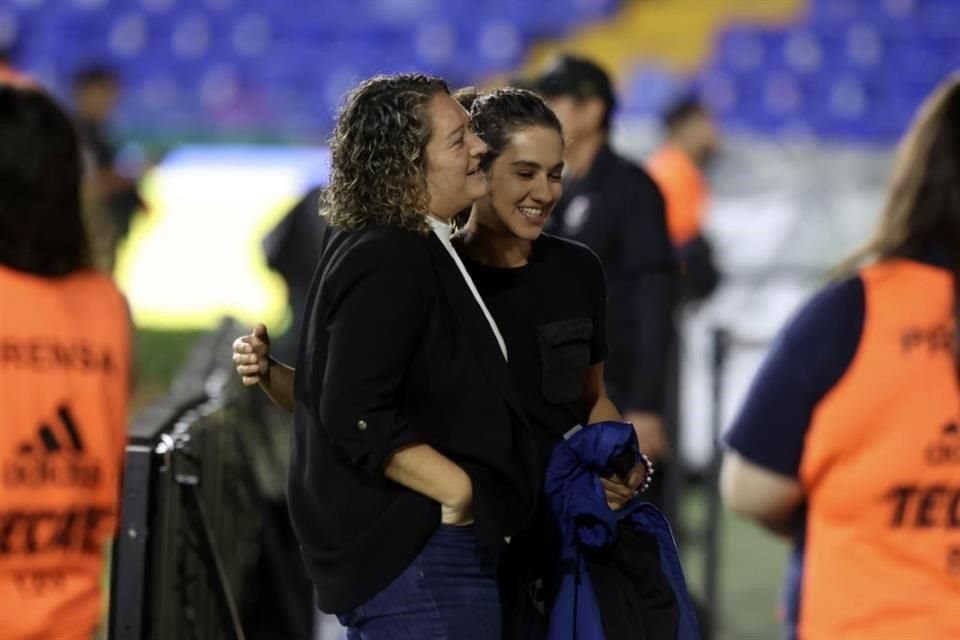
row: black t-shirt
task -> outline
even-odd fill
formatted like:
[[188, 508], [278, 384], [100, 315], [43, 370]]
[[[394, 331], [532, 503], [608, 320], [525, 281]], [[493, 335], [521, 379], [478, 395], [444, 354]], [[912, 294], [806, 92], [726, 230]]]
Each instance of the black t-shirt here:
[[468, 271], [498, 325], [507, 347], [509, 367], [520, 392], [542, 454], [546, 456], [555, 444], [572, 428], [586, 423], [588, 412], [581, 402], [584, 379], [590, 366], [604, 361], [607, 355], [606, 332], [606, 288], [603, 268], [595, 253], [582, 244], [544, 234], [534, 242], [528, 265], [515, 268], [497, 268], [484, 265], [461, 254]]

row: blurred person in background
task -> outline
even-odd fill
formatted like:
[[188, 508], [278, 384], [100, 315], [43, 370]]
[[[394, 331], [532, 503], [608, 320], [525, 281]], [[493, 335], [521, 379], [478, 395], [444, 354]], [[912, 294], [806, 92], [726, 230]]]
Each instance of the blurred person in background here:
[[729, 507], [793, 542], [786, 592], [788, 638], [958, 638], [960, 630], [956, 609], [960, 596], [960, 399], [957, 331], [960, 299], [960, 76], [953, 76], [929, 98], [901, 143], [884, 213], [871, 241], [851, 262], [848, 275], [817, 293], [784, 329], [761, 368], [726, 439], [729, 446], [722, 472], [722, 494]]
[[121, 96], [121, 80], [113, 70], [102, 66], [81, 67], [72, 77], [72, 98], [76, 121], [85, 152], [93, 166], [95, 193], [93, 210], [90, 214], [94, 260], [109, 273], [113, 271], [118, 246], [127, 237], [133, 215], [144, 208], [144, 203], [137, 189], [136, 179], [118, 174], [116, 164], [117, 148], [111, 137], [110, 126]]
[[[487, 147], [470, 130], [468, 116], [439, 79], [405, 74], [368, 80], [351, 93], [337, 123], [332, 146], [332, 170], [322, 207], [328, 224], [308, 302], [296, 371], [264, 357], [244, 381], [258, 383], [281, 406], [294, 409], [294, 436], [289, 487], [290, 511], [321, 611], [337, 613], [350, 639], [497, 638], [502, 633], [495, 558], [505, 538], [516, 534], [531, 515], [539, 488], [534, 447], [509, 378], [502, 336], [451, 244], [451, 219], [488, 191], [479, 162]], [[265, 326], [259, 325], [247, 344], [260, 348], [269, 343]]]
[[93, 637], [104, 609], [103, 587], [104, 551], [117, 526], [120, 481], [132, 371], [131, 326], [125, 300], [109, 278], [93, 270], [81, 210], [82, 161], [79, 140], [71, 120], [48, 95], [36, 88], [0, 84], [0, 299], [0, 415], [4, 421], [0, 445], [0, 638], [15, 640]]
[[[610, 129], [617, 102], [608, 74], [591, 61], [566, 54], [558, 58], [532, 83], [558, 117], [568, 140], [563, 194], [546, 226], [546, 231], [584, 243], [598, 254], [606, 274], [608, 290], [607, 336], [611, 354], [605, 364], [605, 381], [610, 398], [636, 430], [640, 447], [655, 463], [666, 461], [672, 453], [664, 417], [669, 354], [674, 337], [673, 315], [676, 281], [675, 255], [667, 232], [663, 198], [655, 183], [643, 169], [615, 153], [609, 145]], [[649, 492], [651, 501], [663, 506], [664, 474], [659, 472]]]
[[[254, 456], [272, 462], [264, 467], [273, 471], [263, 480], [268, 498], [261, 516], [264, 527], [270, 530], [269, 543], [272, 547], [272, 554], [263, 556], [259, 568], [264, 578], [275, 574], [282, 558], [282, 570], [284, 577], [284, 592], [271, 601], [270, 594], [258, 593], [251, 596], [258, 602], [256, 607], [241, 608], [258, 622], [265, 638], [282, 637], [299, 638], [305, 634], [317, 640], [324, 640], [325, 634], [315, 635], [309, 630], [318, 625], [328, 629], [337, 638], [342, 638], [343, 629], [334, 616], [319, 616], [313, 605], [311, 582], [305, 572], [294, 532], [290, 524], [285, 489], [293, 424], [289, 413], [276, 406], [263, 394], [254, 394], [251, 406], [252, 418], [268, 427], [267, 439], [256, 448]], [[314, 186], [303, 196], [266, 235], [261, 244], [267, 266], [282, 278], [286, 286], [291, 321], [283, 335], [272, 337], [270, 354], [281, 362], [295, 362], [312, 280], [327, 226], [320, 212], [322, 188]], [[300, 625], [293, 623], [289, 631], [282, 632], [277, 629], [275, 611], [280, 610], [290, 611], [291, 607], [284, 603], [293, 603]], [[249, 638], [253, 624], [245, 625]]]
[[696, 96], [686, 96], [673, 104], [664, 112], [663, 123], [666, 134], [665, 143], [648, 159], [647, 168], [662, 192], [665, 201], [668, 232], [682, 264], [681, 293], [685, 300], [699, 300], [708, 296], [718, 284], [719, 276], [713, 260], [713, 252], [709, 242], [703, 234], [708, 205], [709, 189], [706, 172], [719, 151], [720, 142], [716, 125], [707, 107]]
[[318, 256], [317, 248], [321, 242], [327, 226], [324, 217], [319, 214], [322, 200], [323, 188], [315, 187], [309, 190], [267, 235], [261, 243], [268, 267], [282, 277], [287, 289], [292, 323], [282, 336], [274, 337], [271, 347], [272, 355], [279, 360], [289, 362], [295, 360], [311, 282]]

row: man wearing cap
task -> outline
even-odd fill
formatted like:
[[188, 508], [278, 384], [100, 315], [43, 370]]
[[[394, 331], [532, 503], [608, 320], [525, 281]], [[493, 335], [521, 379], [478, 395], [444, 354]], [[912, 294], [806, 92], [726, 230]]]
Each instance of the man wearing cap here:
[[[548, 223], [548, 231], [586, 244], [601, 257], [608, 283], [608, 312], [607, 329], [610, 353], [604, 369], [609, 397], [623, 410], [625, 419], [634, 424], [642, 450], [655, 459], [663, 460], [669, 449], [663, 417], [669, 353], [673, 336], [672, 315], [676, 273], [674, 253], [666, 226], [664, 198], [650, 176], [640, 167], [619, 156], [609, 147], [609, 130], [617, 101], [609, 78], [603, 69], [587, 59], [566, 55], [558, 58], [533, 82], [562, 122], [567, 143], [563, 195]], [[652, 488], [654, 502], [662, 502], [662, 486]]]

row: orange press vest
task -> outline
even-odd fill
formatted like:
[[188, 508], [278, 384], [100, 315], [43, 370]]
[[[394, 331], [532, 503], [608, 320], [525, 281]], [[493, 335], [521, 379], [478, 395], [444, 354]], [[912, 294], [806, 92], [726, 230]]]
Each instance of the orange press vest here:
[[946, 270], [907, 260], [888, 260], [862, 270], [865, 293], [865, 319], [859, 347], [846, 373], [818, 405], [806, 437], [799, 477], [809, 498], [798, 633], [801, 640], [943, 640], [960, 638], [960, 396], [954, 361], [953, 276]]
[[108, 277], [84, 271], [59, 279], [35, 277], [0, 266], [0, 511], [0, 638], [7, 640], [66, 640], [90, 638], [101, 618], [105, 543], [113, 536], [116, 525], [129, 393], [131, 341], [128, 313], [122, 296]]
[[700, 169], [686, 153], [671, 145], [666, 145], [654, 154], [647, 163], [648, 170], [660, 189], [665, 201], [668, 231], [674, 246], [679, 248], [702, 233], [706, 213], [708, 188], [707, 183]]

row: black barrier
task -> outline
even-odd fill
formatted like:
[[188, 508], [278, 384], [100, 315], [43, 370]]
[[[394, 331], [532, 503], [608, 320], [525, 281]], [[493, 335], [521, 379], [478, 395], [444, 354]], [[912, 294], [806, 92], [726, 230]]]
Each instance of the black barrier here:
[[701, 615], [702, 636], [705, 640], [717, 637], [723, 622], [720, 614], [724, 610], [719, 578], [723, 569], [723, 507], [720, 492], [720, 476], [724, 447], [722, 441], [722, 433], [724, 426], [724, 392], [726, 384], [727, 366], [731, 350], [737, 348], [759, 349], [769, 347], [769, 341], [736, 336], [726, 328], [714, 328], [711, 334], [711, 360], [710, 364], [711, 392], [710, 432], [713, 449], [705, 480], [706, 513], [701, 531], [695, 536], [696, 542], [703, 545], [704, 551], [703, 585], [704, 605]]
[[[264, 418], [261, 393], [241, 388], [230, 361], [231, 343], [245, 328], [225, 320], [218, 330], [199, 339], [172, 387], [171, 394], [140, 414], [131, 427], [126, 452], [121, 519], [112, 568], [109, 637], [113, 640], [253, 640], [245, 625], [250, 627], [251, 614], [268, 610], [265, 605], [243, 607], [268, 598], [281, 603], [268, 611], [275, 637], [304, 637], [310, 626], [309, 586], [305, 586], [295, 547], [285, 543], [282, 528], [289, 527], [280, 497], [280, 518], [267, 517], [276, 501], [267, 496], [256, 476], [255, 467], [264, 465], [263, 441], [270, 438], [271, 422]], [[267, 457], [266, 464], [282, 475], [283, 462]], [[259, 568], [266, 565], [273, 573], [265, 577]]]
[[720, 614], [723, 605], [720, 601], [719, 576], [721, 569], [722, 537], [722, 506], [720, 494], [720, 472], [722, 461], [723, 447], [721, 441], [721, 434], [723, 426], [723, 393], [725, 382], [725, 367], [730, 346], [730, 335], [725, 329], [715, 329], [712, 335], [712, 355], [711, 362], [712, 374], [711, 397], [712, 401], [711, 420], [711, 440], [713, 451], [708, 471], [706, 528], [705, 535], [704, 595], [707, 605], [708, 619], [705, 625], [711, 638], [716, 636], [721, 625]]

